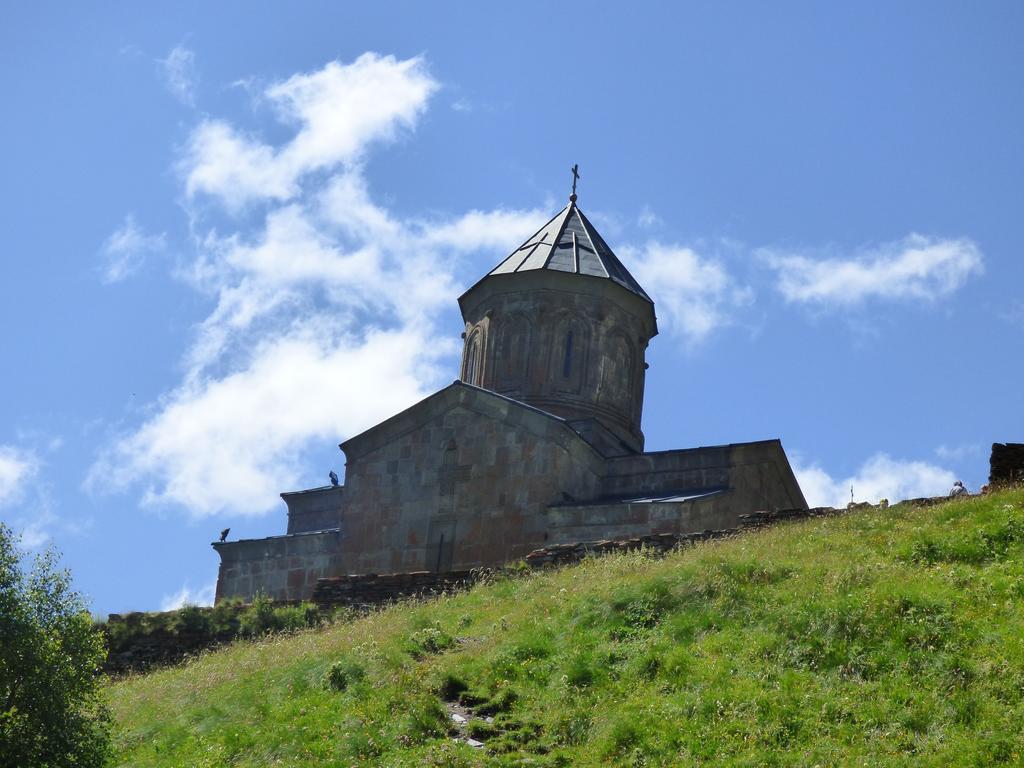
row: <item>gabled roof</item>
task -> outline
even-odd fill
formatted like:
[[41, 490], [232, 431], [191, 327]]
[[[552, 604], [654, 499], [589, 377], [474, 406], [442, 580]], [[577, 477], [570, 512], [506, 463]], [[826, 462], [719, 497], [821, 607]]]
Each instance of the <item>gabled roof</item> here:
[[487, 274], [489, 276], [545, 269], [587, 275], [610, 279], [633, 293], [650, 302], [650, 298], [612, 251], [572, 199], [569, 204], [508, 257]]
[[[564, 418], [493, 391], [469, 384], [459, 379], [388, 419], [346, 440], [339, 445], [349, 462], [431, 422], [452, 407], [460, 406], [473, 410], [482, 415], [506, 421], [514, 411], [519, 413], [513, 417], [515, 428], [544, 434], [547, 439], [560, 442], [564, 445], [577, 442], [587, 447], [595, 458], [605, 458], [599, 449], [576, 431]], [[552, 431], [546, 428], [550, 424], [556, 424], [560, 427]]]

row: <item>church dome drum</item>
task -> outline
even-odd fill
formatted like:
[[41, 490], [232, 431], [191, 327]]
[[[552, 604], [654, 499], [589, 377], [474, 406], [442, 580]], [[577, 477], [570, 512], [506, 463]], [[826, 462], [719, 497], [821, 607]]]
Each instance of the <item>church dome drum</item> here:
[[575, 204], [575, 194], [568, 205], [459, 299], [466, 328], [461, 378], [467, 383], [499, 393], [570, 420], [594, 419], [632, 450], [643, 451], [643, 435], [640, 427], [646, 366], [644, 355], [648, 342], [657, 332], [653, 303]]

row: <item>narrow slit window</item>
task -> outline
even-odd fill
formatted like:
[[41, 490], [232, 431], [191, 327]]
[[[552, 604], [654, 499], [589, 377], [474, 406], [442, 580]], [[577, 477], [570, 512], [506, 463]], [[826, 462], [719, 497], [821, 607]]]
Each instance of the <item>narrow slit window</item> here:
[[569, 378], [572, 371], [573, 339], [573, 333], [571, 330], [567, 333], [565, 345], [565, 352], [563, 364], [563, 378]]

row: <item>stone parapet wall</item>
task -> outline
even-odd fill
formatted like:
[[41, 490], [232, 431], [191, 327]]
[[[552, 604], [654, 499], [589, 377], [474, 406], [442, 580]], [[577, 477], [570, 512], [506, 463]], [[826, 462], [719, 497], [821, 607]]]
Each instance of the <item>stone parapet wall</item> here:
[[[129, 672], [141, 672], [156, 667], [177, 663], [192, 655], [207, 649], [231, 642], [237, 638], [237, 633], [232, 629], [213, 634], [201, 633], [185, 633], [166, 631], [159, 631], [132, 639], [131, 643], [119, 648], [109, 650], [102, 667], [106, 674], [123, 674]], [[107, 624], [114, 623], [119, 620], [118, 614], [111, 614]], [[240, 605], [239, 611], [245, 607]]]
[[281, 496], [287, 505], [288, 513], [287, 533], [291, 534], [322, 531], [339, 527], [345, 501], [344, 486], [329, 486], [296, 492], [282, 493]]
[[320, 607], [343, 606], [357, 607], [377, 605], [402, 598], [440, 594], [465, 588], [492, 571], [482, 569], [464, 571], [436, 572], [424, 571], [390, 574], [368, 574], [319, 579], [310, 599]]
[[625, 540], [605, 540], [567, 544], [557, 544], [538, 549], [526, 556], [525, 561], [531, 568], [538, 568], [567, 565], [579, 562], [586, 558], [608, 554], [636, 551], [643, 549], [662, 554], [666, 554], [688, 544], [718, 538], [737, 533], [741, 529], [736, 528], [714, 531], [710, 530], [698, 533], [680, 534], [658, 534]]
[[216, 599], [237, 598], [247, 602], [262, 593], [274, 601], [291, 601], [308, 599], [318, 580], [343, 573], [340, 531], [334, 530], [290, 535], [254, 540], [247, 540], [212, 544], [221, 556]]
[[730, 503], [729, 492], [719, 491], [685, 501], [563, 505], [549, 507], [547, 511], [547, 532], [551, 544], [560, 544], [600, 540], [626, 540], [663, 534], [679, 534], [734, 527], [738, 522], [737, 514]]
[[803, 508], [806, 503], [779, 439], [754, 442], [647, 453], [608, 459], [602, 483], [603, 496], [614, 498], [649, 495], [656, 496], [664, 493], [729, 488], [731, 510]]
[[989, 483], [993, 485], [1004, 485], [1019, 482], [1024, 482], [1024, 443], [994, 443], [991, 450]]
[[602, 494], [609, 497], [651, 494], [689, 489], [729, 487], [730, 446], [710, 447], [647, 453], [608, 459], [602, 486]]
[[784, 521], [789, 521], [836, 515], [847, 511], [826, 507], [819, 508], [772, 511], [760, 511], [739, 516], [739, 523], [736, 527], [687, 533], [667, 533], [648, 535], [622, 540], [603, 540], [565, 544], [557, 544], [537, 549], [525, 557], [526, 563], [533, 568], [565, 565], [581, 561], [587, 557], [645, 549], [660, 554], [666, 554], [691, 544], [735, 535], [749, 529], [761, 527]]

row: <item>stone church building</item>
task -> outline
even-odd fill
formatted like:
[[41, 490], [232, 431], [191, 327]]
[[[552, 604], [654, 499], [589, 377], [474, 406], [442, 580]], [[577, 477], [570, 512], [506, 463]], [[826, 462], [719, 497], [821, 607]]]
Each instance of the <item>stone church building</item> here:
[[212, 544], [221, 557], [216, 599], [251, 598], [261, 592], [279, 601], [309, 598], [318, 578], [352, 574], [458, 570], [502, 564], [552, 544], [624, 539], [659, 533], [683, 533], [735, 527], [739, 515], [753, 511], [807, 508], [779, 439], [645, 453], [641, 423], [648, 342], [658, 333], [654, 304], [580, 210], [573, 193], [566, 207], [458, 299], [466, 328], [460, 378], [440, 391], [340, 445], [346, 457], [345, 484], [282, 493], [289, 514], [286, 535]]

